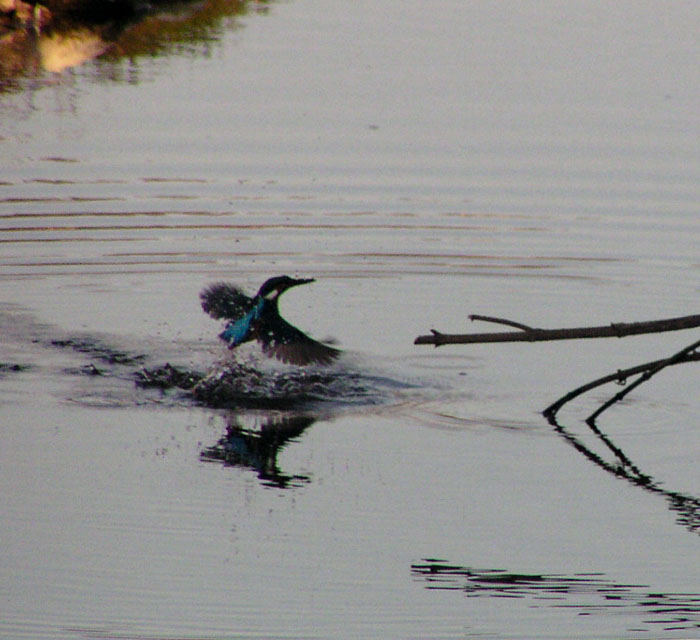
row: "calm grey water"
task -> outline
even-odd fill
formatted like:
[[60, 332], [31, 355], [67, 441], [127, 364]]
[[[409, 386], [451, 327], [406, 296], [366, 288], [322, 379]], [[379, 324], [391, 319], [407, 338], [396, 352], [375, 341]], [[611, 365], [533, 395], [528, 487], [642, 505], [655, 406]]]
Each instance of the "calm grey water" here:
[[[562, 410], [557, 431], [539, 413], [563, 393], [598, 376], [673, 353], [698, 338], [693, 331], [620, 340], [441, 347], [414, 346], [413, 339], [433, 328], [449, 332], [490, 330], [466, 319], [478, 312], [551, 328], [696, 314], [700, 282], [699, 11], [694, 3], [499, 4], [296, 0], [283, 3], [207, 3], [160, 13], [125, 31], [104, 55], [75, 64], [76, 38], [66, 50], [57, 35], [33, 41], [19, 69], [7, 63], [0, 101], [0, 636], [10, 638], [449, 638], [694, 637], [700, 633], [700, 436], [697, 365], [684, 365], [659, 375], [601, 417], [597, 436], [583, 420], [618, 388], [600, 388]], [[253, 292], [267, 277], [284, 273], [318, 279], [283, 298], [283, 315], [317, 338], [333, 338], [345, 352], [317, 403], [297, 409], [208, 409], [183, 394], [138, 388], [133, 378], [141, 368], [171, 364], [204, 372], [228, 355], [215, 339], [220, 327], [199, 309], [198, 291], [210, 281], [228, 279]], [[262, 361], [254, 347], [241, 355], [268, 377], [300, 375]], [[281, 433], [276, 449], [262, 435]], [[93, 55], [100, 48], [83, 33]]]

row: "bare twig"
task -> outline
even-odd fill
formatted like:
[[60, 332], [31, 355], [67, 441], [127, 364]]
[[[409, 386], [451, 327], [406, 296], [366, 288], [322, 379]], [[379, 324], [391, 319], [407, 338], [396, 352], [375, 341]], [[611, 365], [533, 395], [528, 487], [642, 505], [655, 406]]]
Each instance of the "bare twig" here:
[[471, 321], [476, 321], [476, 320], [500, 324], [511, 326], [518, 328], [524, 331], [533, 331], [537, 329], [524, 324], [506, 319], [498, 318], [490, 316], [486, 316], [477, 314], [473, 314], [468, 316]]
[[526, 325], [508, 320], [477, 315], [470, 318], [511, 325], [522, 330], [513, 332], [499, 332], [468, 334], [446, 334], [435, 330], [431, 330], [432, 335], [423, 335], [416, 338], [413, 344], [431, 344], [438, 346], [449, 344], [489, 343], [502, 342], [528, 342], [588, 338], [619, 337], [680, 330], [700, 327], [700, 314], [660, 320], [630, 323], [614, 323], [607, 325], [592, 327], [549, 329], [531, 328]]

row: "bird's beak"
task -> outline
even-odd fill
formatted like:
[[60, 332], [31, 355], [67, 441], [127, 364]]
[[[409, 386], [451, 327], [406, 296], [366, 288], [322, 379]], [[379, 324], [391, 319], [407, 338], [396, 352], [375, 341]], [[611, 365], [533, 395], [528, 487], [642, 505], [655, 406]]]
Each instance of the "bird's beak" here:
[[309, 283], [315, 282], [315, 278], [311, 278], [307, 279], [293, 279], [293, 281], [290, 287], [297, 286]]

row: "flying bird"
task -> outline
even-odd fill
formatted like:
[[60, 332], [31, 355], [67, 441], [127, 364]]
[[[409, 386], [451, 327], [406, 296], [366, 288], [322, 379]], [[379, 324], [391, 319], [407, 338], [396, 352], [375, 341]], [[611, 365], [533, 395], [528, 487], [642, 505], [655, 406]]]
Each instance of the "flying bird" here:
[[208, 286], [200, 294], [201, 304], [204, 311], [215, 319], [224, 319], [228, 321], [223, 332], [219, 336], [231, 350], [248, 341], [257, 340], [267, 356], [276, 358], [284, 362], [299, 365], [319, 364], [326, 365], [330, 363], [340, 355], [341, 351], [314, 340], [282, 318], [278, 308], [279, 297], [289, 288], [313, 282], [314, 279], [295, 279], [285, 275], [271, 278], [264, 282], [255, 296], [251, 298], [235, 285], [229, 283], [219, 282]]

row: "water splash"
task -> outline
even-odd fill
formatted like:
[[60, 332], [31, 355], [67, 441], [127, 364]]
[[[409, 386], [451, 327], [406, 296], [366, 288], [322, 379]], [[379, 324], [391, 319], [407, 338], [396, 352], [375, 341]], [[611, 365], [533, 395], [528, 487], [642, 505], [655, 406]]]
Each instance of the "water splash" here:
[[411, 388], [412, 384], [383, 376], [364, 372], [340, 364], [333, 367], [294, 367], [276, 368], [253, 362], [245, 363], [233, 359], [214, 364], [209, 371], [204, 373], [178, 368], [168, 364], [151, 369], [143, 368], [135, 373], [136, 383], [144, 388], [155, 387], [166, 390], [175, 388], [190, 395], [197, 403], [212, 408], [235, 408], [285, 410], [334, 405], [338, 407], [381, 405], [391, 401], [392, 393], [399, 388]]
[[255, 354], [220, 357], [220, 351], [213, 349], [211, 343], [165, 341], [153, 338], [139, 339], [88, 333], [65, 333], [52, 326], [36, 322], [32, 317], [12, 309], [5, 313], [0, 308], [0, 328], [6, 328], [6, 335], [17, 352], [4, 354], [0, 374], [6, 376], [30, 367], [38, 377], [47, 375], [57, 382], [57, 391], [74, 403], [89, 406], [126, 407], [153, 404], [161, 406], [201, 406], [213, 409], [310, 412], [318, 417], [346, 411], [403, 407], [409, 411], [427, 401], [442, 397], [445, 391], [434, 372], [426, 379], [424, 371], [418, 371], [406, 361], [377, 363], [358, 354], [346, 353], [331, 366], [290, 366]]

